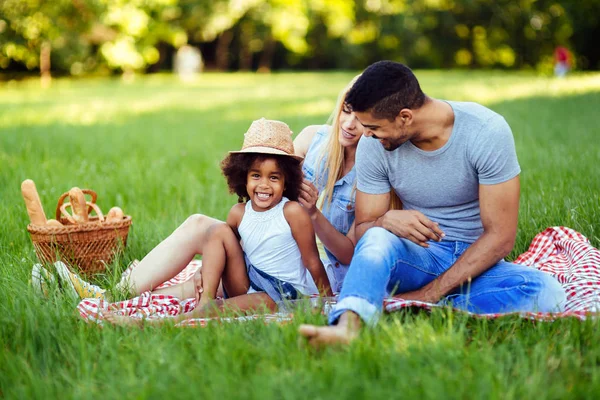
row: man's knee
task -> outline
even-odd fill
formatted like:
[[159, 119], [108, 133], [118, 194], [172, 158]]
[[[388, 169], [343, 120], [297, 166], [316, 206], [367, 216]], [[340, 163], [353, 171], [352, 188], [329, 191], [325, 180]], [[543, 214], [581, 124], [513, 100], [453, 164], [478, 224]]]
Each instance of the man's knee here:
[[385, 229], [380, 227], [374, 227], [367, 230], [358, 243], [356, 248], [354, 257], [366, 258], [373, 263], [382, 263], [392, 264], [403, 254], [409, 251], [412, 243], [406, 239], [401, 238], [397, 236]]
[[560, 283], [553, 277], [549, 274], [539, 271], [535, 271], [536, 273], [528, 277], [529, 282], [527, 290], [537, 297], [537, 311], [542, 312], [557, 312], [564, 311], [566, 300], [566, 294], [564, 289]]
[[397, 251], [402, 252], [411, 250], [414, 246], [418, 246], [409, 240], [404, 238], [399, 237], [387, 230], [380, 227], [372, 227], [367, 230], [357, 244], [357, 249], [362, 248], [372, 251], [384, 252]]
[[366, 248], [370, 250], [377, 249], [384, 250], [388, 248], [392, 248], [392, 243], [398, 240], [398, 237], [393, 234], [387, 230], [383, 228], [379, 227], [374, 227], [368, 229], [362, 237], [357, 244], [357, 248]]

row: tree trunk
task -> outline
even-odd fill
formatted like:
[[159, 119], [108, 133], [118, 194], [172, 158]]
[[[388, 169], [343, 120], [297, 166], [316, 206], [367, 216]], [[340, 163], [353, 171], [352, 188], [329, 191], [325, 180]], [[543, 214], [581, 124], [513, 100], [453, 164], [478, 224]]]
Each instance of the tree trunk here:
[[252, 66], [252, 54], [249, 47], [249, 40], [244, 36], [246, 35], [241, 35], [240, 40], [239, 63], [239, 70], [244, 71], [249, 71]]
[[41, 46], [40, 51], [40, 67], [41, 83], [43, 87], [47, 87], [51, 81], [51, 45], [49, 41], [44, 41]]
[[233, 31], [229, 30], [222, 33], [219, 37], [217, 41], [216, 56], [216, 65], [217, 69], [224, 71], [228, 69], [229, 65], [229, 47], [231, 42], [233, 38]]
[[270, 36], [265, 39], [262, 53], [260, 59], [259, 63], [258, 72], [270, 72], [271, 70], [273, 58], [274, 55], [276, 42]]

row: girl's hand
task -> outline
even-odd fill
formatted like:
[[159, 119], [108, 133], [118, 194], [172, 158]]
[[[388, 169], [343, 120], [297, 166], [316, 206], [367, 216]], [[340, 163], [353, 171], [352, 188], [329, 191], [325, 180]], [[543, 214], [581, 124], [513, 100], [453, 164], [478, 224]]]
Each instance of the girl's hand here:
[[307, 179], [303, 179], [300, 190], [299, 202], [306, 210], [311, 217], [317, 212], [316, 202], [318, 201], [319, 193], [316, 187]]

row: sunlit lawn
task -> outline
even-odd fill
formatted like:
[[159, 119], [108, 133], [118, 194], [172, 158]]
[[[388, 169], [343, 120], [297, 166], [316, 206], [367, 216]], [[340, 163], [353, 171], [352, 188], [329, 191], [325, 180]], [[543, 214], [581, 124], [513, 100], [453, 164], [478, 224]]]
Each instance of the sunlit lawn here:
[[[301, 322], [325, 322], [320, 315], [299, 315], [288, 325], [253, 323], [213, 325], [200, 329], [165, 328], [128, 329], [87, 325], [76, 315], [75, 305], [55, 291], [46, 301], [36, 297], [28, 284], [35, 257], [25, 228], [28, 220], [18, 187], [26, 177], [36, 181], [47, 215], [53, 215], [58, 196], [73, 186], [92, 188], [99, 193], [98, 203], [104, 210], [119, 204], [135, 221], [120, 270], [132, 259], [140, 258], [192, 213], [201, 213], [223, 219], [236, 198], [228, 195], [218, 164], [227, 151], [241, 147], [242, 135], [253, 119], [264, 117], [286, 121], [296, 133], [306, 125], [324, 123], [334, 105], [338, 91], [353, 77], [352, 73], [204, 74], [196, 83], [184, 84], [169, 76], [139, 77], [128, 85], [117, 79], [55, 80], [51, 88], [43, 91], [36, 80], [0, 84], [0, 345], [0, 397], [87, 398], [364, 398], [530, 398], [595, 397], [600, 391], [600, 326], [598, 321], [541, 323], [508, 318], [492, 321], [473, 320], [446, 310], [414, 315], [400, 313], [385, 318], [377, 328], [363, 332], [361, 340], [347, 349], [310, 350], [299, 344], [296, 329]], [[576, 75], [560, 81], [523, 73], [419, 71], [423, 90], [433, 97], [480, 102], [503, 114], [513, 129], [522, 170], [521, 210], [517, 243], [510, 259], [526, 250], [534, 235], [549, 226], [565, 225], [585, 234], [597, 248], [600, 244], [600, 114], [600, 74]]]

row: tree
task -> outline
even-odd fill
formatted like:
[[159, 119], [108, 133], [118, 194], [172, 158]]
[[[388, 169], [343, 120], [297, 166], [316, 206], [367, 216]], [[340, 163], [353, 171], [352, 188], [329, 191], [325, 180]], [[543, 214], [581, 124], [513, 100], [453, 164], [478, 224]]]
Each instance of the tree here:
[[39, 68], [43, 77], [49, 77], [51, 65], [55, 64], [60, 69], [66, 69], [75, 62], [84, 59], [89, 52], [89, 48], [85, 42], [80, 40], [82, 34], [88, 30], [94, 18], [94, 10], [80, 0], [56, 0], [52, 1], [36, 0], [23, 1], [15, 0], [3, 0], [0, 4], [0, 68], [6, 68], [12, 60], [22, 64], [29, 70]]

